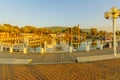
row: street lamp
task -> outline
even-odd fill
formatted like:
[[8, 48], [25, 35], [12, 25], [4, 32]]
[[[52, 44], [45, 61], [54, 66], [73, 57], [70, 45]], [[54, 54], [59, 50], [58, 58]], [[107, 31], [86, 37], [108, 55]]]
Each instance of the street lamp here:
[[113, 46], [114, 48], [113, 47], [114, 51], [114, 55], [116, 56], [117, 51], [116, 48], [116, 19], [120, 17], [120, 9], [115, 8], [117, 7], [112, 7], [110, 11], [106, 12], [105, 11], [104, 17], [107, 19], [111, 18], [113, 22]]

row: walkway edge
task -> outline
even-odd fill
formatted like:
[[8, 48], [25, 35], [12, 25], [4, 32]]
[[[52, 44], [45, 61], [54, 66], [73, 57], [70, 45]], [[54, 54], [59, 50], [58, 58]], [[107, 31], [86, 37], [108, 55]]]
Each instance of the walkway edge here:
[[109, 54], [111, 55], [101, 55], [93, 56], [81, 57], [76, 57], [78, 63], [79, 62], [84, 62], [97, 61], [102, 60], [115, 59], [120, 58], [120, 54], [117, 54], [116, 56], [113, 54]]
[[33, 61], [31, 60], [33, 59], [0, 59], [0, 64], [28, 64]]

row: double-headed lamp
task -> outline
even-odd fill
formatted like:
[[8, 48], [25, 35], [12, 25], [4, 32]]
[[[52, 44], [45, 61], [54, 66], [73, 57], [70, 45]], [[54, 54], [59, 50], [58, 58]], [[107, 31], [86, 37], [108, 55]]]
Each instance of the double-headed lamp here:
[[111, 15], [110, 12], [105, 12], [104, 15], [105, 18], [108, 19], [109, 19]]

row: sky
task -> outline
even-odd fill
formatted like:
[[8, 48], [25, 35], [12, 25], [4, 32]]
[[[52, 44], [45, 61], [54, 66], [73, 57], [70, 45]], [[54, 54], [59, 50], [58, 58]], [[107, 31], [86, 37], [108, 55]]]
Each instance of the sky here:
[[[104, 12], [109, 11], [111, 7], [115, 7], [120, 8], [120, 0], [0, 0], [0, 24], [9, 23], [7, 24], [16, 25], [22, 27], [26, 25], [29, 25], [39, 27], [59, 26], [65, 26], [72, 27], [79, 24], [81, 28], [88, 28], [95, 27], [99, 29], [99, 30], [103, 30], [112, 31], [112, 20], [106, 20], [104, 17]], [[119, 29], [120, 31], [120, 19], [118, 19], [117, 22], [117, 29]]]

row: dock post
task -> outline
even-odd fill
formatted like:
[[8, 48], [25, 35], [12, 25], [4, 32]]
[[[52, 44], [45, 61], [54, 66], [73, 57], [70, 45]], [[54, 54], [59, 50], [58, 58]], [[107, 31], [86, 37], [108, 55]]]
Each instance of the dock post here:
[[27, 52], [27, 48], [25, 46], [24, 48], [24, 54], [28, 53]]
[[90, 48], [89, 50], [89, 45], [87, 45], [86, 48], [86, 52], [89, 52]]
[[13, 53], [13, 47], [10, 47], [10, 53]]
[[109, 44], [109, 48], [112, 48], [112, 44], [110, 42]]
[[45, 40], [44, 43], [44, 53], [46, 53], [47, 44]]
[[69, 52], [72, 53], [72, 47], [69, 47]]
[[2, 45], [0, 51], [3, 51], [3, 47]]
[[100, 48], [100, 50], [103, 50], [103, 45], [101, 43]]
[[43, 54], [44, 54], [44, 48], [41, 48], [40, 53]]

